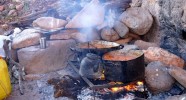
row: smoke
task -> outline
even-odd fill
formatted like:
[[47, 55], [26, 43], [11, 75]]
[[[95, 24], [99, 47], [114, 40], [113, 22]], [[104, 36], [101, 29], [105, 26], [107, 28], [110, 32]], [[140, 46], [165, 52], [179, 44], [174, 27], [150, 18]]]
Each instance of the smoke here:
[[86, 4], [82, 10], [66, 25], [66, 28], [78, 28], [82, 29], [79, 31], [83, 34], [86, 34], [87, 36], [87, 41], [91, 41], [96, 39], [100, 39], [96, 31], [95, 32], [95, 27], [102, 24], [104, 22], [105, 12], [104, 6], [98, 1], [100, 0], [92, 0], [90, 3]]

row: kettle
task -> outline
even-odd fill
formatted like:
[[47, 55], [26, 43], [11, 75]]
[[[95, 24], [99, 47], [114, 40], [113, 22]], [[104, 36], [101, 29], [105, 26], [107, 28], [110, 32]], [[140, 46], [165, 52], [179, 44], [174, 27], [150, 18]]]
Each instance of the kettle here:
[[101, 59], [101, 57], [95, 54], [91, 53], [87, 53], [86, 55], [87, 56], [83, 58], [80, 64], [80, 67], [79, 74], [82, 76], [93, 79], [97, 79], [100, 78], [103, 72], [103, 65]]

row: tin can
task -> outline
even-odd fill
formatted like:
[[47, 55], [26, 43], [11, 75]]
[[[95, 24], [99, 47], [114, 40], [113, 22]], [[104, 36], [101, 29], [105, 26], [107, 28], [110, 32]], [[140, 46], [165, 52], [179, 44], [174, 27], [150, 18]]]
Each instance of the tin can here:
[[46, 38], [45, 37], [41, 37], [40, 40], [40, 47], [41, 49], [45, 49], [46, 47]]

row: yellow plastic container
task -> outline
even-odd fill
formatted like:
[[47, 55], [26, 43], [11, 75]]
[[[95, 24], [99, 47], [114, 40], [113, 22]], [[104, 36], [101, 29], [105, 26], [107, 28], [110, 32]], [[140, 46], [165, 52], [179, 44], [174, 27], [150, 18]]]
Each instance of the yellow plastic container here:
[[0, 57], [0, 100], [2, 100], [9, 96], [11, 92], [11, 86], [10, 79], [7, 66], [6, 62]]

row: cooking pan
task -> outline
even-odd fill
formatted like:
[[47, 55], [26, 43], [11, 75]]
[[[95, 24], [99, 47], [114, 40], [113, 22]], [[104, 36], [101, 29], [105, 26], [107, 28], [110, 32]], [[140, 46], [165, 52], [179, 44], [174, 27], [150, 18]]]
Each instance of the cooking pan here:
[[99, 40], [93, 40], [95, 41], [81, 43], [77, 44], [74, 49], [79, 52], [90, 53], [95, 53], [99, 55], [103, 55], [105, 53], [110, 51], [122, 49], [124, 46], [114, 42], [103, 41]]
[[145, 67], [144, 62], [144, 56], [143, 51], [139, 50], [133, 50], [125, 51], [121, 49], [121, 50], [112, 51], [107, 53], [103, 55], [102, 59], [104, 63], [105, 71], [105, 77], [107, 80], [116, 81], [125, 82], [123, 83], [132, 82], [138, 80], [144, 80]]

